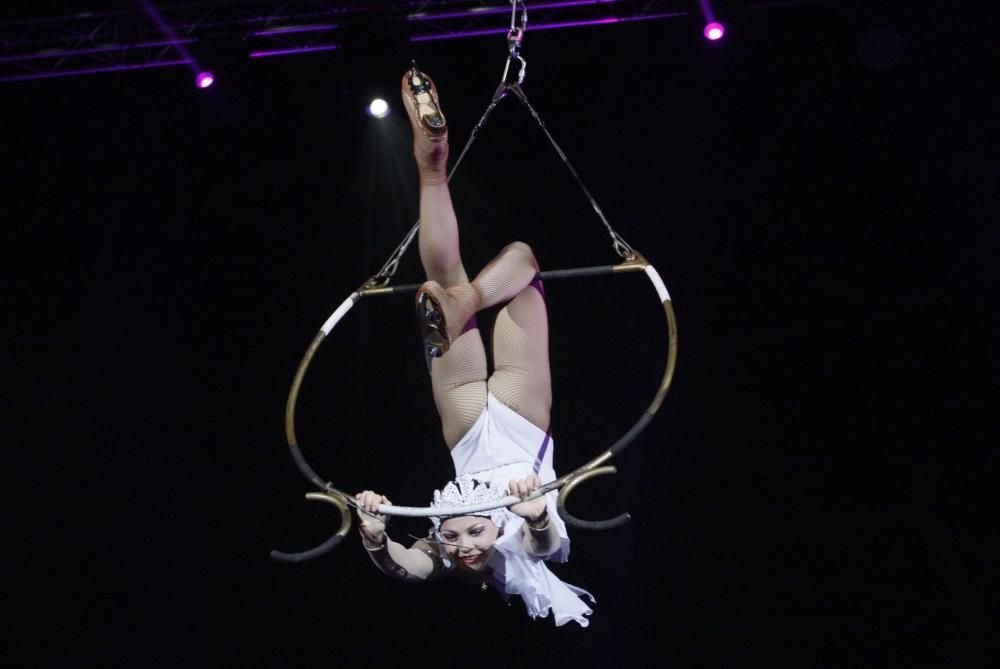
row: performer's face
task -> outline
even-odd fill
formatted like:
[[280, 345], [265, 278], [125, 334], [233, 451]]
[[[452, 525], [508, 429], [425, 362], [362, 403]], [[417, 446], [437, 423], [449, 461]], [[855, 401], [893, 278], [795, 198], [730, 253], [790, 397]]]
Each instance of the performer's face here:
[[447, 519], [441, 524], [440, 533], [449, 557], [457, 562], [460, 569], [473, 572], [480, 572], [486, 569], [495, 551], [494, 545], [499, 535], [499, 528], [491, 519], [479, 516], [463, 516]]

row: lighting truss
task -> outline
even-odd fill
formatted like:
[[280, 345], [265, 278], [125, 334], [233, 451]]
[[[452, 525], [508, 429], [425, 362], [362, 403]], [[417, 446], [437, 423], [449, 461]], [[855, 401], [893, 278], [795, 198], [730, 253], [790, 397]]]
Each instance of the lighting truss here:
[[[0, 8], [0, 82], [71, 76], [125, 70], [191, 65], [190, 46], [213, 43], [228, 49], [242, 49], [250, 59], [338, 50], [338, 32], [347, 27], [375, 31], [394, 30], [413, 42], [498, 35], [509, 30], [510, 6], [509, 1], [403, 0], [221, 0], [197, 2], [161, 1], [154, 6], [169, 30], [165, 31], [135, 2], [117, 2], [117, 8], [79, 11], [80, 2], [67, 3], [76, 13], [46, 17], [14, 17]], [[625, 23], [683, 17], [693, 10], [692, 0], [528, 0], [529, 31]], [[782, 0], [741, 3], [744, 9], [810, 4], [823, 0]]]

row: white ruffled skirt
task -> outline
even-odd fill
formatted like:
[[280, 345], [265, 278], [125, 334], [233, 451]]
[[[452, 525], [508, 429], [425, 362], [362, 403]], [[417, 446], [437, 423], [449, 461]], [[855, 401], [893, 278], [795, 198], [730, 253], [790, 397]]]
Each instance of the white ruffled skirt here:
[[[451, 451], [457, 475], [470, 474], [477, 479], [505, 489], [511, 479], [522, 479], [533, 473], [546, 483], [556, 478], [552, 463], [554, 443], [548, 434], [489, 394], [486, 407], [476, 422]], [[525, 553], [521, 540], [523, 519], [512, 515], [496, 545], [497, 552], [490, 564], [506, 595], [519, 595], [524, 601], [531, 617], [546, 617], [551, 610], [557, 626], [573, 620], [585, 628], [589, 623], [586, 616], [593, 612], [580, 597], [585, 596], [593, 603], [594, 597], [587, 591], [563, 582], [549, 570], [544, 560]], [[561, 547], [546, 560], [562, 562], [568, 560], [570, 544], [565, 524], [556, 509], [557, 490], [546, 495], [550, 523], [555, 525], [561, 538]]]

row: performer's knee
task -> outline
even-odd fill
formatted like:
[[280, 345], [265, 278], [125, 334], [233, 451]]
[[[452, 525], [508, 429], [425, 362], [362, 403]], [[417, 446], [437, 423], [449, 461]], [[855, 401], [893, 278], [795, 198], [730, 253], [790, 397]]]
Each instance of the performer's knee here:
[[539, 265], [531, 247], [526, 243], [520, 241], [516, 241], [509, 244], [502, 250], [501, 254], [516, 254], [524, 259], [525, 263], [533, 268], [537, 271], [539, 270]]

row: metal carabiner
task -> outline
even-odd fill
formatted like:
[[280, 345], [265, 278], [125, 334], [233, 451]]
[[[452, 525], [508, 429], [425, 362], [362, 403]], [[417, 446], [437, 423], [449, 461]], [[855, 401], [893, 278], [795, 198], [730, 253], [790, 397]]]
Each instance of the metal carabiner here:
[[[512, 9], [510, 29], [507, 34], [508, 50], [508, 57], [505, 64], [501, 85], [509, 85], [508, 78], [511, 62], [516, 61], [520, 64], [516, 84], [521, 85], [525, 79], [527, 63], [525, 59], [520, 55], [520, 51], [527, 25], [527, 10], [523, 1], [511, 0]], [[520, 24], [518, 27], [517, 14], [518, 3], [521, 8], [521, 15]]]

